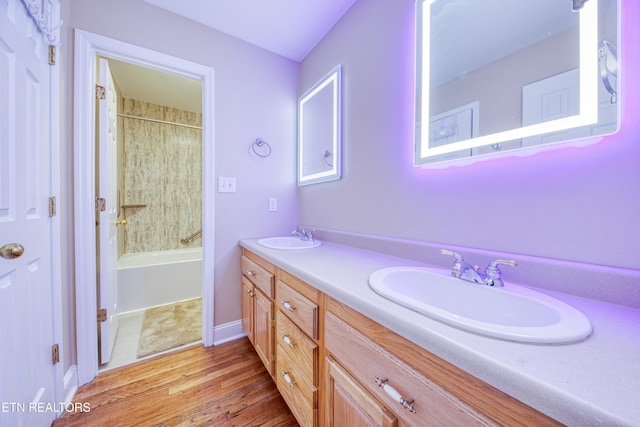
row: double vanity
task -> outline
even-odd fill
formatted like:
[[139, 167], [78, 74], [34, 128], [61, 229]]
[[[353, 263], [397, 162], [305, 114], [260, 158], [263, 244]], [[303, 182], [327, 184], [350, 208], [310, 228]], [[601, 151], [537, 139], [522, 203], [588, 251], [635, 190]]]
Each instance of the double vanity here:
[[[352, 424], [377, 425], [634, 425], [640, 418], [636, 403], [640, 393], [640, 353], [637, 326], [640, 320], [639, 311], [547, 291], [539, 292], [505, 282], [503, 287], [492, 287], [452, 277], [449, 270], [398, 257], [303, 236], [242, 240], [243, 327], [301, 426]], [[420, 282], [434, 284], [426, 290], [417, 292]], [[437, 299], [426, 300], [421, 292]]]

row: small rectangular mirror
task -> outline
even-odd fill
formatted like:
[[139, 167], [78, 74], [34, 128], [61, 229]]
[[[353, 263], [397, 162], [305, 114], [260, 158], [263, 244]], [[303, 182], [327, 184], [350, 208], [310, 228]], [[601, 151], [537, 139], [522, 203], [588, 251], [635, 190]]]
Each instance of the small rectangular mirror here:
[[341, 179], [341, 66], [338, 65], [298, 99], [298, 185], [304, 185]]
[[459, 0], [417, 0], [417, 60], [415, 166], [483, 155], [500, 154], [506, 151], [614, 133], [618, 128], [619, 107], [617, 89], [617, 46], [619, 42], [619, 0], [477, 0], [472, 2]]

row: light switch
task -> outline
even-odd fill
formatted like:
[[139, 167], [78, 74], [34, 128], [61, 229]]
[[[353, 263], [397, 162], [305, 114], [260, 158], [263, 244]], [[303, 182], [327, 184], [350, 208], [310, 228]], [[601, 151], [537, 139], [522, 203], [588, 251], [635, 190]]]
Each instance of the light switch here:
[[236, 178], [234, 177], [224, 177], [220, 176], [219, 179], [219, 192], [222, 193], [235, 193], [236, 191]]
[[269, 199], [269, 209], [268, 207], [269, 212], [273, 212], [277, 211], [277, 198], [272, 197], [270, 198]]

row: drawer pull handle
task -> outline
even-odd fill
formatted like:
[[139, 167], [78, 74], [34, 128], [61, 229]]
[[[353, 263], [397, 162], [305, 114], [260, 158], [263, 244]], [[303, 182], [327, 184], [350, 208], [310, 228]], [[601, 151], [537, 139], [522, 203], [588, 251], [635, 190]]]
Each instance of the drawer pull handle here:
[[409, 400], [404, 399], [401, 395], [396, 389], [391, 386], [387, 384], [388, 379], [383, 379], [382, 381], [379, 377], [374, 377], [374, 380], [377, 384], [380, 387], [395, 401], [399, 403], [407, 410], [412, 413], [416, 413], [416, 411], [412, 404], [413, 404], [414, 400], [413, 399]]
[[282, 334], [282, 338], [286, 344], [293, 348], [295, 345], [289, 336], [285, 334]]
[[294, 387], [296, 383], [293, 381], [288, 372], [284, 371], [282, 371], [282, 376], [287, 384], [291, 387]]
[[292, 312], [296, 310], [296, 308], [291, 305], [288, 301], [282, 300], [284, 301], [281, 301], [283, 306], [287, 309], [287, 310]]
[[252, 270], [247, 270], [246, 272], [247, 276], [252, 277], [256, 275], [255, 272], [251, 271]]

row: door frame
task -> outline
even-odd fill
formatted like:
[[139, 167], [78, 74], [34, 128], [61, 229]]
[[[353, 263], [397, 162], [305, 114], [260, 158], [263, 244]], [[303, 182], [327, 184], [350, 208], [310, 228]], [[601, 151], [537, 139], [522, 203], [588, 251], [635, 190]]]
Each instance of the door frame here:
[[[210, 67], [99, 35], [75, 29], [74, 100], [74, 204], [76, 319], [77, 363], [79, 386], [88, 383], [98, 374], [98, 342], [96, 322], [97, 309], [96, 290], [95, 183], [95, 93], [97, 56], [103, 56], [191, 78], [201, 80], [203, 93], [202, 132], [202, 190], [203, 260], [214, 260], [214, 197], [215, 193], [214, 122], [214, 70]], [[203, 315], [202, 330], [203, 345], [208, 346], [214, 345], [214, 262], [203, 262], [202, 281]]]

